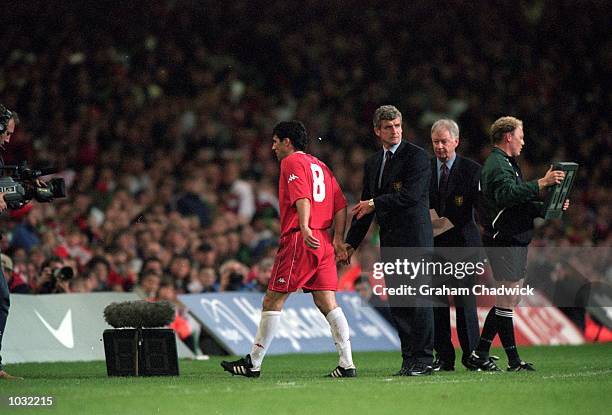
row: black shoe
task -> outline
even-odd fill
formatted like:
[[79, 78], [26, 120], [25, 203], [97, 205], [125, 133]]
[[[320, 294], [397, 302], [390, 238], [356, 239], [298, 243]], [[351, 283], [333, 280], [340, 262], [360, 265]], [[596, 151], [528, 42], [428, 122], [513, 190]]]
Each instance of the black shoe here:
[[496, 365], [495, 361], [499, 359], [497, 356], [493, 356], [482, 358], [475, 353], [477, 352], [473, 352], [466, 361], [465, 364], [468, 369], [474, 371], [500, 371], [499, 367]]
[[515, 364], [511, 365], [508, 365], [507, 370], [508, 371], [516, 371], [514, 372], [523, 371], [535, 371], [535, 368], [534, 368], [532, 363], [529, 363], [524, 361], [520, 361]]
[[337, 366], [332, 372], [327, 375], [327, 377], [337, 378], [350, 377], [355, 377], [357, 376], [355, 368], [350, 368], [346, 369], [341, 367], [342, 366]]
[[404, 366], [402, 366], [399, 371], [393, 374], [393, 376], [409, 376], [410, 367]]
[[234, 375], [238, 375], [248, 377], [252, 377], [256, 378], [260, 376], [261, 371], [252, 371], [253, 366], [252, 364], [250, 355], [246, 355], [245, 357], [240, 359], [236, 361], [222, 361], [221, 364], [224, 370]]
[[438, 371], [454, 371], [455, 369], [453, 364], [448, 361], [443, 360], [439, 358], [437, 358], [433, 363], [432, 367], [433, 371], [437, 372]]
[[407, 376], [423, 376], [432, 375], [433, 371], [433, 370], [432, 366], [422, 363], [418, 363], [417, 361], [408, 371]]

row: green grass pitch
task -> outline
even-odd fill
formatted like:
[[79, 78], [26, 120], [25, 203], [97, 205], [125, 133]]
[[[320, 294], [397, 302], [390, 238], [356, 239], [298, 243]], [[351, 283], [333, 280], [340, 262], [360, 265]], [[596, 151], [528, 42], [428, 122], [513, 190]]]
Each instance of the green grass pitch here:
[[[337, 357], [332, 354], [300, 354], [268, 357], [264, 364], [262, 375], [259, 379], [249, 379], [224, 373], [218, 363], [223, 359], [215, 357], [208, 361], [180, 361], [180, 377], [132, 378], [107, 377], [104, 362], [34, 364], [11, 365], [7, 368], [12, 374], [25, 377], [25, 381], [0, 381], [0, 414], [48, 413], [71, 414], [297, 414], [480, 414], [606, 414], [612, 407], [612, 345], [595, 345], [521, 348], [522, 358], [536, 363], [537, 373], [476, 373], [463, 370], [435, 374], [429, 377], [415, 378], [391, 376], [400, 366], [399, 352], [355, 353], [355, 361], [358, 367], [358, 379], [329, 379], [322, 376], [335, 367]], [[7, 396], [54, 396], [53, 407], [16, 408], [7, 406]], [[502, 358], [499, 363], [505, 368], [503, 351], [495, 350]]]

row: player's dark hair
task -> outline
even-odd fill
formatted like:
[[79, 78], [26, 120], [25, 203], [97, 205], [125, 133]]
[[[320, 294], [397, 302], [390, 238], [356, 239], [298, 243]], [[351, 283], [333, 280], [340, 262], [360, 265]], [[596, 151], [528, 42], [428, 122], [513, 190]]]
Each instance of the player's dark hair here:
[[275, 135], [281, 140], [288, 138], [290, 139], [293, 146], [297, 151], [304, 151], [308, 144], [308, 138], [305, 127], [302, 122], [295, 120], [287, 121], [280, 122], [273, 128], [273, 135]]

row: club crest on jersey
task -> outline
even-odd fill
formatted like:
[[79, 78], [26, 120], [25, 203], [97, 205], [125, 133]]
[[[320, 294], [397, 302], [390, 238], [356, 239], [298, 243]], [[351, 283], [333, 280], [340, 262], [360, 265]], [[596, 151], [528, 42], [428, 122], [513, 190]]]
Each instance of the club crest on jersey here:
[[454, 199], [455, 204], [457, 207], [461, 207], [463, 205], [464, 199], [462, 195], [456, 195]]
[[392, 187], [393, 185], [393, 189], [397, 192], [400, 191], [402, 187], [402, 182], [400, 181], [396, 181], [398, 182], [393, 182]]
[[299, 178], [297, 175], [293, 174], [291, 174], [288, 179], [288, 183], [293, 182], [291, 181], [295, 180]]

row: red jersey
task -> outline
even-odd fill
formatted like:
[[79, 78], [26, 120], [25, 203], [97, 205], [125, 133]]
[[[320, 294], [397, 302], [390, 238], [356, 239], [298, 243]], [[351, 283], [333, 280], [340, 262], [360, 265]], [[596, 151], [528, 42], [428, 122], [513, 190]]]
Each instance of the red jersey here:
[[297, 210], [295, 203], [298, 199], [306, 198], [310, 200], [311, 208], [309, 225], [311, 229], [328, 229], [332, 224], [335, 213], [347, 205], [346, 200], [331, 170], [322, 162], [312, 155], [299, 151], [282, 159], [280, 164], [279, 195], [281, 226], [281, 236], [299, 228], [299, 222]]

